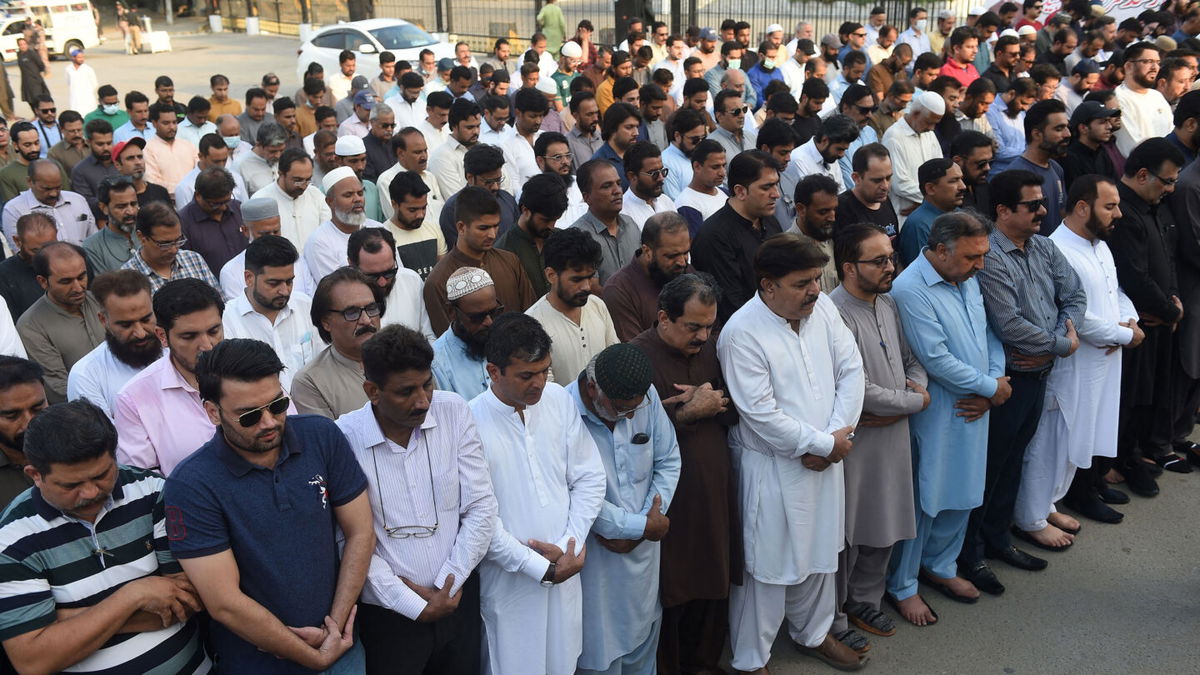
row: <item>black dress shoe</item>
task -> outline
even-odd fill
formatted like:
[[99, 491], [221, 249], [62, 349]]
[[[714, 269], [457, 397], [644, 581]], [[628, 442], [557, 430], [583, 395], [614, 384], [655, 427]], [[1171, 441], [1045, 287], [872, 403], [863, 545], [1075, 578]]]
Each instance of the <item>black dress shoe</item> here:
[[1149, 498], [1158, 495], [1159, 488], [1146, 463], [1138, 458], [1123, 466], [1120, 470], [1126, 479], [1126, 484], [1133, 493], [1143, 497]]
[[1097, 490], [1098, 497], [1104, 504], [1127, 504], [1130, 500], [1129, 496], [1123, 492], [1114, 488], [1106, 487]]
[[981, 560], [968, 568], [964, 567], [960, 568], [960, 575], [972, 583], [979, 591], [998, 596], [1004, 592], [1005, 588], [988, 564]]
[[[1078, 503], [1064, 499], [1063, 504], [1080, 515], [1089, 519], [1104, 523], [1115, 524], [1123, 521], [1123, 514], [1111, 508], [1098, 499], [1093, 499]], [[1128, 497], [1118, 491], [1109, 489], [1109, 491], [1121, 494], [1128, 502]]]
[[1192, 465], [1183, 457], [1173, 452], [1170, 452], [1155, 458], [1155, 463], [1164, 470], [1182, 474], [1191, 473], [1193, 469]]
[[1013, 546], [1009, 546], [1008, 548], [1000, 550], [990, 549], [985, 550], [986, 557], [1000, 560], [1014, 567], [1029, 571], [1039, 571], [1044, 569], [1049, 565], [1047, 561], [1027, 553]]

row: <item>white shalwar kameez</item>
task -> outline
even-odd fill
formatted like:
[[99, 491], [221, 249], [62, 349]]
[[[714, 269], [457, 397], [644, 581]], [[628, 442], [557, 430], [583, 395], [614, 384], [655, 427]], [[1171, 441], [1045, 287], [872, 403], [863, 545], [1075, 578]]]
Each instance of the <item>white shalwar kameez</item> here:
[[606, 481], [604, 468], [591, 435], [585, 430], [573, 398], [561, 386], [548, 382], [538, 403], [523, 409], [524, 419], [488, 389], [469, 403], [480, 430], [484, 452], [488, 463], [499, 508], [496, 532], [484, 561], [480, 564], [481, 610], [486, 635], [485, 672], [500, 675], [548, 674], [555, 675], [573, 673], [582, 648], [582, 586], [578, 575], [552, 587], [540, 586], [550, 562], [526, 544], [532, 539], [554, 544], [565, 552], [568, 540], [574, 538], [576, 554], [583, 545], [605, 497]]
[[1116, 457], [1122, 350], [1107, 354], [1109, 346], [1129, 344], [1133, 336], [1132, 330], [1118, 324], [1129, 319], [1137, 320], [1138, 314], [1132, 303], [1118, 285], [1117, 274], [1110, 249], [1104, 241], [1089, 242], [1063, 224], [1049, 236], [1076, 272], [1087, 295], [1087, 303], [1083, 324], [1077, 328], [1080, 345], [1072, 356], [1058, 359], [1048, 377], [1042, 420], [1026, 451], [1022, 476], [1014, 518], [1017, 527], [1030, 532], [1046, 528], [1048, 514], [1055, 511], [1053, 504], [1065, 496], [1077, 468], [1090, 468], [1093, 456]]
[[842, 464], [836, 463], [819, 472], [804, 468], [801, 458], [805, 453], [827, 457], [834, 445], [832, 432], [857, 423], [863, 404], [865, 382], [862, 361], [854, 339], [830, 297], [820, 294], [812, 314], [795, 331], [756, 295], [732, 316], [719, 337], [717, 348], [729, 394], [741, 418], [728, 437], [738, 470], [745, 556], [745, 573], [742, 585], [730, 588], [730, 630], [734, 668], [748, 672], [765, 666], [782, 619], [788, 618], [792, 640], [807, 647], [819, 647], [831, 627], [835, 611], [835, 575], [844, 541], [844, 481]]

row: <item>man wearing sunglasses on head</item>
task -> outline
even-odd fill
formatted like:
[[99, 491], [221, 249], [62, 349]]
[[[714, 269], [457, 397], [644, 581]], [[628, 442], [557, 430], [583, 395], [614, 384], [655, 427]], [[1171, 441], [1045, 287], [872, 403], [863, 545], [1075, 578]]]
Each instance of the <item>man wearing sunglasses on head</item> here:
[[386, 307], [379, 289], [360, 270], [342, 266], [323, 278], [314, 293], [310, 317], [320, 337], [328, 346], [294, 376], [291, 392], [298, 410], [306, 414], [316, 414], [334, 419], [365, 404], [367, 399], [362, 387], [364, 379], [361, 358], [361, 345], [379, 330], [381, 317]]
[[312, 672], [362, 673], [366, 656], [354, 637], [355, 605], [363, 586], [375, 544], [366, 478], [343, 436], [332, 422], [315, 416], [288, 416], [289, 399], [278, 377], [284, 366], [270, 345], [256, 340], [231, 338], [198, 357], [196, 375], [205, 413], [217, 433], [178, 467], [164, 489], [169, 545], [212, 617], [212, 644], [223, 667], [231, 672], [282, 673]]
[[426, 672], [469, 675], [480, 672], [481, 621], [479, 576], [474, 571], [487, 552], [496, 527], [498, 508], [479, 435], [465, 401], [455, 393], [434, 390], [433, 351], [424, 335], [403, 326], [389, 326], [364, 344], [362, 354], [368, 403], [337, 421], [368, 480], [368, 495], [374, 516], [375, 547], [359, 610], [360, 635], [368, 654], [366, 673], [416, 675]]

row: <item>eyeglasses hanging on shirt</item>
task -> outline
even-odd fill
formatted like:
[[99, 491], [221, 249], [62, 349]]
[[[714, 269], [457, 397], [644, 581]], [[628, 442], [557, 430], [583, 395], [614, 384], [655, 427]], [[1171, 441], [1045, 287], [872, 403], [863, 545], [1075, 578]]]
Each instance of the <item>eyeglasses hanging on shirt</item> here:
[[380, 508], [385, 531], [389, 538], [403, 539], [410, 538], [425, 538], [432, 537], [438, 530], [440, 524], [434, 487], [430, 453], [425, 434], [417, 430], [426, 455], [431, 498], [431, 505], [435, 518], [435, 522], [432, 526], [422, 525], [411, 525], [389, 526], [381, 488], [382, 482], [378, 468], [377, 453], [376, 449], [372, 447], [372, 457]]

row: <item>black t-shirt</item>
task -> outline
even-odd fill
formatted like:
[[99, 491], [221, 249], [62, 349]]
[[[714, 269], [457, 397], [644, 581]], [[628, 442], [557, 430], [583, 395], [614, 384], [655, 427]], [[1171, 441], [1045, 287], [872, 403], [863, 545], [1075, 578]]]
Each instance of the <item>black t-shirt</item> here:
[[899, 233], [898, 219], [890, 200], [884, 200], [879, 209], [873, 210], [869, 208], [855, 196], [850, 189], [839, 195], [834, 229], [849, 225], [864, 222], [876, 224], [885, 230], [889, 236], [894, 236]]
[[167, 203], [174, 210], [174, 201], [166, 189], [160, 185], [147, 182], [145, 191], [138, 194], [138, 198], [139, 208], [145, 207], [149, 202], [160, 201]]

